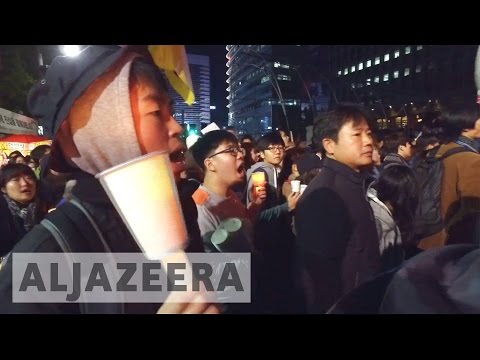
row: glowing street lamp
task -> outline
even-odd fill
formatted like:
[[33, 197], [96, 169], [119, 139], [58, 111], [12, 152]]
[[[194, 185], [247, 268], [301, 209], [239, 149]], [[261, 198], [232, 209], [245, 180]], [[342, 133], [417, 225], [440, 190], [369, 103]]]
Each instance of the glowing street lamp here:
[[63, 45], [61, 48], [62, 53], [67, 56], [73, 57], [78, 55], [79, 54], [81, 50], [79, 45]]

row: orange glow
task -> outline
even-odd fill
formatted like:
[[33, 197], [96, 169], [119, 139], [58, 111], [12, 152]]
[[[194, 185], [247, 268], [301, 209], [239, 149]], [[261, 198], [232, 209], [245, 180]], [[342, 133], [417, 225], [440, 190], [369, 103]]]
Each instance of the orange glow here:
[[252, 173], [252, 180], [253, 184], [255, 187], [259, 186], [263, 186], [266, 180], [265, 177], [265, 173], [263, 172], [254, 172], [256, 173]]

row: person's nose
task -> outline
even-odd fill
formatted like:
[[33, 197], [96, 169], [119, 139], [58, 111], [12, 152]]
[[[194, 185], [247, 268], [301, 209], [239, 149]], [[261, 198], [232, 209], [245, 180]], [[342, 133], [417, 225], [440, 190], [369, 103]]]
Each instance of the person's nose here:
[[20, 177], [19, 181], [19, 185], [22, 187], [29, 186], [30, 184], [24, 177]]
[[245, 156], [244, 151], [245, 150], [241, 150], [239, 151], [238, 151], [237, 155], [237, 159], [241, 160], [244, 159]]
[[372, 134], [364, 133], [363, 136], [363, 145], [366, 146], [373, 146]]
[[182, 133], [182, 128], [180, 125], [173, 116], [170, 116], [168, 127], [169, 136], [170, 138], [177, 137]]

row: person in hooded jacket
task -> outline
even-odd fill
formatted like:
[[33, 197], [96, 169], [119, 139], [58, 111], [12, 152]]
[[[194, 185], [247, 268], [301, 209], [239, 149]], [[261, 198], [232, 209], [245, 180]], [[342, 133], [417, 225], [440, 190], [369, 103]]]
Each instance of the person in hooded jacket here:
[[252, 193], [253, 182], [252, 173], [261, 172], [265, 174], [267, 197], [259, 213], [255, 227], [255, 235], [256, 247], [264, 258], [264, 271], [265, 277], [263, 281], [262, 290], [267, 294], [262, 294], [270, 308], [264, 311], [275, 313], [284, 313], [295, 312], [296, 303], [292, 293], [294, 278], [293, 258], [294, 238], [291, 226], [291, 214], [294, 210], [301, 193], [291, 193], [285, 201], [281, 193], [280, 174], [285, 156], [285, 148], [283, 139], [276, 131], [262, 136], [255, 146], [263, 161], [254, 164], [247, 172], [247, 207], [253, 202]]
[[[141, 252], [138, 246], [95, 175], [112, 167], [151, 152], [165, 150], [169, 152], [174, 174], [179, 178], [184, 165], [180, 156], [184, 148], [179, 138], [182, 129], [172, 116], [172, 101], [168, 94], [165, 79], [144, 47], [92, 45], [86, 48], [76, 58], [60, 57], [55, 58], [43, 79], [29, 92], [28, 103], [32, 115], [39, 120], [47, 134], [53, 137], [52, 151], [50, 155], [50, 169], [59, 172], [69, 172], [76, 181], [72, 195], [95, 221], [111, 252]], [[80, 313], [79, 303], [24, 303], [12, 302], [12, 261], [10, 257], [0, 272], [0, 313]], [[127, 313], [219, 313], [219, 307], [209, 303], [165, 303], [159, 310], [159, 304], [141, 303], [126, 303], [123, 311]], [[63, 252], [50, 232], [39, 224], [17, 244], [12, 252]]]

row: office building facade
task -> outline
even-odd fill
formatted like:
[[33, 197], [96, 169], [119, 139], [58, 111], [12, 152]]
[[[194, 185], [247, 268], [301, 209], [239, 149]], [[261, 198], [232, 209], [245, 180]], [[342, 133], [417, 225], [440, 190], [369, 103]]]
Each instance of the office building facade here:
[[291, 130], [295, 135], [303, 128], [302, 108], [310, 105], [310, 100], [305, 89], [305, 82], [301, 73], [301, 66], [306, 50], [303, 46], [287, 45], [227, 45], [227, 84], [229, 114], [228, 124], [235, 127], [239, 134], [250, 134], [257, 136], [279, 129]]
[[362, 103], [374, 112], [379, 128], [413, 128], [423, 121], [429, 122], [438, 115], [442, 102], [453, 99], [474, 99], [476, 92], [473, 73], [477, 45], [325, 45], [309, 47], [317, 58], [318, 65], [331, 82], [332, 100]]
[[192, 82], [195, 95], [195, 101], [191, 106], [187, 105], [182, 97], [172, 88], [169, 89], [169, 93], [174, 102], [174, 116], [178, 123], [182, 124], [187, 130], [194, 129], [199, 130], [205, 125], [210, 124], [210, 62], [208, 56], [191, 54], [187, 54]]

